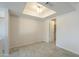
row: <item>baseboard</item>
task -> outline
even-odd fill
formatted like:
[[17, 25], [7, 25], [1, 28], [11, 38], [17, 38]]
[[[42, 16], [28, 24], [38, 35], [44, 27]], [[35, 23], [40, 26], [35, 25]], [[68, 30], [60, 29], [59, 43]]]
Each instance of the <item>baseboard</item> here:
[[16, 46], [10, 47], [9, 51], [10, 50], [14, 48], [17, 48], [25, 46], [28, 46], [36, 43], [43, 42], [45, 41], [38, 41], [36, 42], [32, 42], [28, 44], [24, 44]]
[[56, 44], [56, 46], [63, 49], [71, 52], [75, 54], [79, 55], [79, 53], [76, 52], [72, 50], [66, 48], [60, 45]]
[[43, 40], [43, 42], [49, 43], [49, 41], [47, 40]]

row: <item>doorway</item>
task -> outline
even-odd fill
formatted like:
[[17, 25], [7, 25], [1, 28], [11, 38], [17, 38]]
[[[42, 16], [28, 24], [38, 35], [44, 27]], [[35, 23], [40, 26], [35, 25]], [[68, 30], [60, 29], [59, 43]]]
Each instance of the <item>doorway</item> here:
[[56, 18], [54, 18], [50, 20], [49, 25], [49, 43], [53, 43], [56, 47]]

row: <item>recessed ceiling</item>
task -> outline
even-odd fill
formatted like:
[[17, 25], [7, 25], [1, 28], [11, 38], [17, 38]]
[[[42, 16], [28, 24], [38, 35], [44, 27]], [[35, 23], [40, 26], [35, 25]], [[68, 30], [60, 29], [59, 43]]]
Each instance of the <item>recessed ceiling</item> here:
[[[71, 3], [73, 2], [50, 2], [47, 4], [44, 3], [46, 2], [37, 2], [42, 5], [43, 5], [48, 8], [52, 10], [56, 11], [56, 16], [61, 15], [74, 11], [76, 8], [77, 4], [79, 4], [79, 1], [78, 3], [76, 2]], [[10, 15], [14, 15], [18, 16], [22, 15], [22, 13], [24, 9], [24, 8], [28, 2], [0, 2], [0, 8], [8, 8], [10, 13]], [[31, 1], [30, 3], [32, 3]], [[42, 12], [42, 14], [43, 14], [43, 13]]]
[[34, 16], [42, 18], [44, 18], [56, 13], [54, 10], [49, 9], [42, 5], [38, 3], [34, 2], [29, 2], [31, 3], [27, 3], [25, 6], [24, 11], [23, 9], [23, 14]]

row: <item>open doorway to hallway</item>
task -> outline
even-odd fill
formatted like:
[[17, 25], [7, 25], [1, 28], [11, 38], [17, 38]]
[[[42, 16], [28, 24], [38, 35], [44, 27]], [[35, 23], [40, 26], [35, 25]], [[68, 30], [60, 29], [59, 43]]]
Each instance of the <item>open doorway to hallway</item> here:
[[49, 23], [49, 43], [53, 43], [54, 46], [56, 46], [56, 18], [54, 18], [50, 20]]

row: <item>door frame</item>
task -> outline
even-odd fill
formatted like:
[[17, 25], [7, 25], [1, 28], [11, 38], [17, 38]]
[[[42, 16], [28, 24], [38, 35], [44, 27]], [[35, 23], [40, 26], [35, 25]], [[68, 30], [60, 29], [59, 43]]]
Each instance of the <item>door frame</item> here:
[[51, 37], [50, 32], [51, 34], [50, 27], [50, 22], [53, 21], [54, 21], [54, 43], [56, 47], [56, 17], [52, 18], [49, 22], [49, 42], [51, 39]]

